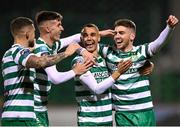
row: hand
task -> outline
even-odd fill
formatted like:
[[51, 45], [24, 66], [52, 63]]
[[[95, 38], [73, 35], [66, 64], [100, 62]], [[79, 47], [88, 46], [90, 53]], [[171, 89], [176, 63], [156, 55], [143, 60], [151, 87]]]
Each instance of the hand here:
[[89, 69], [93, 64], [91, 61], [86, 61], [83, 63], [76, 63], [73, 69], [73, 71], [74, 71], [76, 75], [80, 75], [88, 71]]
[[172, 28], [174, 28], [178, 22], [178, 20], [175, 16], [171, 15], [170, 15], [167, 20], [168, 21], [166, 21], [168, 25]]
[[139, 73], [142, 75], [147, 75], [151, 74], [154, 68], [154, 64], [152, 62], [148, 61], [146, 61], [144, 65], [139, 69]]
[[71, 56], [73, 54], [74, 54], [75, 51], [80, 48], [80, 45], [76, 43], [73, 43], [69, 45], [66, 49], [64, 53], [65, 53], [66, 57]]
[[118, 70], [117, 71], [121, 74], [128, 70], [130, 67], [131, 65], [132, 67], [132, 61], [130, 60], [123, 61], [123, 60], [119, 62], [118, 65]]
[[90, 61], [94, 64], [96, 65], [95, 59], [96, 57], [91, 53], [86, 50], [85, 49], [82, 53], [82, 55], [85, 60], [86, 61]]
[[99, 31], [101, 37], [113, 37], [115, 33], [114, 30], [109, 29], [105, 30]]
[[126, 71], [130, 68], [131, 65], [132, 67], [132, 61], [130, 60], [123, 61], [123, 60], [119, 62], [118, 67], [118, 71], [117, 69], [114, 73], [113, 71], [113, 74], [111, 75], [114, 80], [118, 79], [120, 75]]

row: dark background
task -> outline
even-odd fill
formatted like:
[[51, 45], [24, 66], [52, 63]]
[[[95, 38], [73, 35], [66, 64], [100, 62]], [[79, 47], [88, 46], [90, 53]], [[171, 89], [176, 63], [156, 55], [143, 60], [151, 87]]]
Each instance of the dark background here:
[[[11, 20], [19, 16], [25, 16], [30, 18], [34, 20], [36, 12], [43, 10], [47, 10], [56, 11], [62, 14], [63, 18], [62, 22], [65, 30], [63, 33], [61, 38], [69, 36], [76, 33], [79, 33], [83, 25], [87, 23], [95, 23], [100, 29], [100, 30], [112, 28], [114, 21], [120, 18], [127, 18], [132, 20], [136, 23], [137, 27], [137, 36], [134, 45], [142, 44], [153, 41], [165, 27], [167, 18], [171, 14], [176, 15], [180, 20], [180, 10], [178, 6], [180, 4], [179, 0], [28, 0], [19, 0], [13, 1], [11, 0], [1, 1], [0, 16], [0, 60], [5, 52], [13, 43], [12, 37], [10, 33], [9, 25]], [[151, 76], [151, 84], [152, 94], [154, 102], [155, 108], [160, 109], [159, 106], [164, 106], [169, 108], [173, 115], [167, 115], [167, 119], [162, 119], [164, 120], [158, 122], [159, 125], [180, 125], [179, 114], [176, 110], [179, 106], [180, 99], [179, 95], [180, 91], [179, 84], [180, 86], [180, 62], [179, 58], [180, 52], [179, 50], [180, 46], [179, 42], [180, 38], [178, 35], [180, 34], [180, 29], [179, 24], [173, 34], [171, 41], [162, 48], [161, 52], [152, 59], [155, 65], [154, 73]], [[51, 92], [49, 100], [49, 105], [75, 105], [74, 93], [73, 88], [73, 80], [72, 80], [57, 86], [53, 86]], [[68, 59], [61, 62], [57, 65], [59, 71], [65, 71], [70, 69], [70, 63], [74, 55]], [[3, 102], [3, 90], [2, 75], [0, 75], [0, 106]], [[112, 43], [112, 40], [108, 38], [102, 38], [103, 43]], [[37, 39], [39, 35], [38, 30], [36, 30]], [[169, 118], [172, 117], [172, 120]]]

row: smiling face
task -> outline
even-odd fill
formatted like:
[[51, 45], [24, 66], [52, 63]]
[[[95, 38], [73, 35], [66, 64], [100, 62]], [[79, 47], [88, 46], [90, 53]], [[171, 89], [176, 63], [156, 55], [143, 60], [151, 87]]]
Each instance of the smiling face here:
[[47, 45], [53, 45], [54, 42], [60, 39], [60, 35], [61, 33], [64, 29], [61, 22], [63, 18], [62, 15], [57, 12], [51, 11], [41, 11], [37, 13], [35, 19], [36, 17], [36, 22], [40, 32], [40, 37], [47, 43], [49, 44]]
[[127, 51], [132, 48], [133, 44], [133, 41], [135, 37], [135, 33], [129, 28], [124, 26], [116, 26], [115, 28], [115, 32], [114, 39], [117, 49], [119, 49], [123, 51]]
[[81, 40], [83, 45], [87, 50], [88, 51], [92, 53], [96, 51], [97, 51], [97, 47], [98, 43], [100, 40], [99, 30], [95, 27], [84, 27], [81, 33]]
[[115, 21], [114, 26], [115, 36], [114, 34], [114, 39], [117, 49], [119, 49], [125, 52], [127, 52], [131, 50], [132, 50], [133, 46], [133, 42], [135, 38], [136, 32], [136, 26], [134, 22], [128, 19], [119, 19]]
[[54, 42], [60, 39], [60, 35], [64, 29], [60, 20], [56, 19], [57, 20], [49, 20], [48, 23], [48, 30], [50, 38], [53, 42]]

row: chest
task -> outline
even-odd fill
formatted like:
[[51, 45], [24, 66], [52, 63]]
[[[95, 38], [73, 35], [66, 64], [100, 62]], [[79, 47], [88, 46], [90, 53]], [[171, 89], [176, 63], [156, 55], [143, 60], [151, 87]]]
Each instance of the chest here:
[[113, 51], [108, 54], [106, 59], [108, 68], [112, 71], [118, 70], [117, 69], [118, 65], [120, 61], [130, 60], [129, 59], [132, 61], [132, 65], [129, 70], [129, 71], [134, 72], [132, 71], [136, 72], [138, 68], [142, 67], [144, 64], [147, 58], [146, 57], [143, 52], [139, 52], [137, 49], [137, 51], [127, 52], [123, 52]]
[[94, 65], [90, 70], [90, 71], [93, 75], [98, 83], [99, 82], [100, 82], [106, 78], [109, 77], [108, 68], [107, 70], [106, 64], [104, 59], [100, 59], [102, 60], [97, 61], [97, 65]]

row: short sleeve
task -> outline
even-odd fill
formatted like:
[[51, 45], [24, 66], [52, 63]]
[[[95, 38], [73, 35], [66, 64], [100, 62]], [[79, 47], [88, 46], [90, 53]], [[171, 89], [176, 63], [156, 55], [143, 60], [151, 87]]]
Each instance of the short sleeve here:
[[25, 66], [28, 59], [31, 55], [35, 55], [32, 53], [31, 52], [28, 48], [16, 47], [17, 48], [13, 51], [15, 52], [12, 52], [12, 55], [14, 60], [16, 64], [19, 64]]

